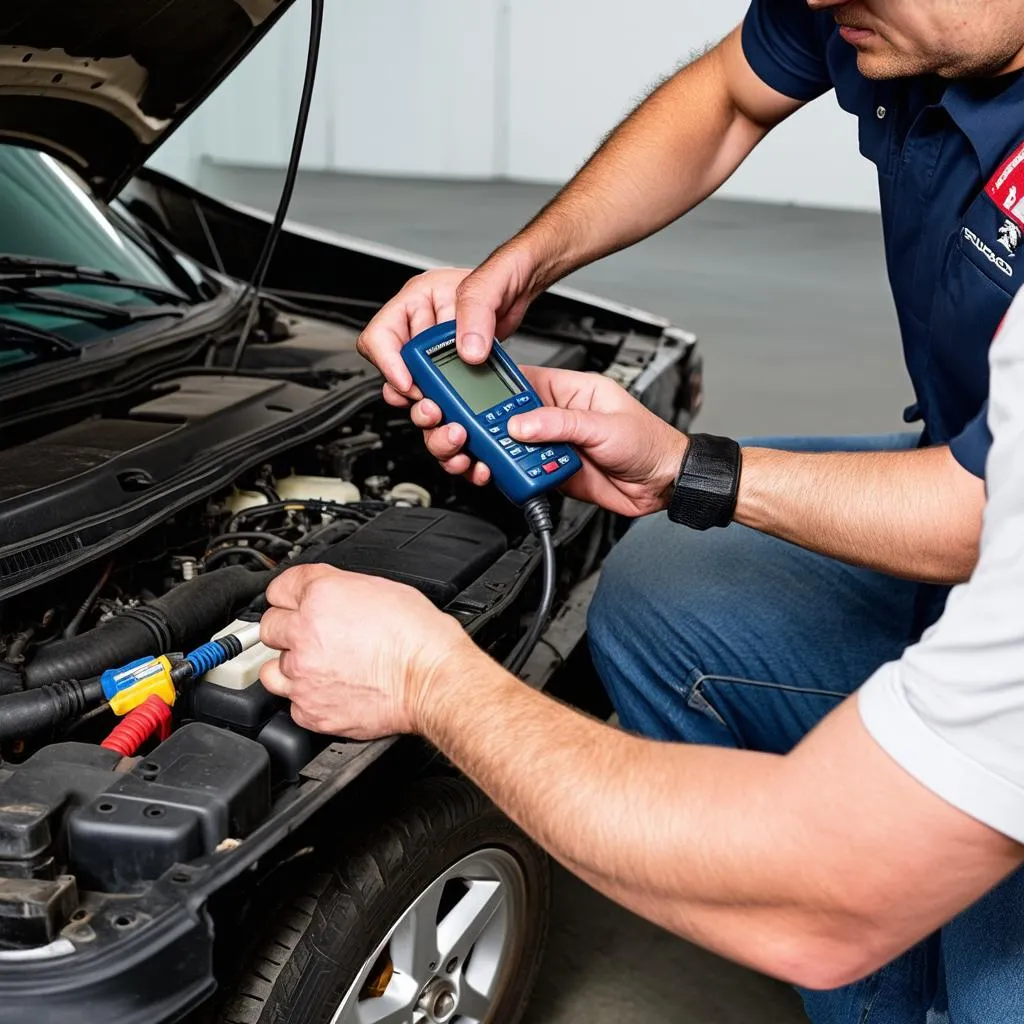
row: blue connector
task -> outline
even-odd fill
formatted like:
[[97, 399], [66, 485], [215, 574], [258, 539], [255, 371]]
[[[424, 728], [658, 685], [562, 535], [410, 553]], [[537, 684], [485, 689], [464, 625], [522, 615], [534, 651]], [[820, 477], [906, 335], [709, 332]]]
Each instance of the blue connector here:
[[[185, 659], [193, 669], [194, 677], [198, 677], [224, 664], [241, 651], [231, 653], [228, 649], [230, 645], [219, 640], [207, 643], [187, 655]], [[228, 641], [233, 638], [223, 638]]]

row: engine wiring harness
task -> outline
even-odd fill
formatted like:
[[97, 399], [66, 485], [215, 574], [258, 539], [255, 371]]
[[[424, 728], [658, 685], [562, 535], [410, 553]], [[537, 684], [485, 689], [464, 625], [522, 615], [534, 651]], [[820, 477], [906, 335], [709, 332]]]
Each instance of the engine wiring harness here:
[[[31, 674], [26, 674], [30, 688], [0, 697], [0, 742], [18, 742], [38, 733], [80, 723], [108, 711], [122, 720], [104, 742], [108, 749], [136, 752], [153, 737], [165, 739], [172, 725], [172, 709], [195, 682], [260, 644], [259, 614], [265, 606], [264, 590], [275, 572], [253, 572], [239, 566], [229, 566], [191, 583], [189, 595], [175, 593], [97, 628], [105, 638], [109, 633], [111, 653], [122, 639], [144, 643], [147, 635], [167, 651], [166, 641], [184, 628], [200, 597], [209, 605], [227, 611], [239, 594], [250, 599], [248, 611], [225, 633], [185, 654], [150, 655], [104, 671], [95, 661], [98, 652], [91, 652], [91, 665], [78, 656], [79, 637], [64, 638], [46, 651], [54, 667], [87, 667], [100, 674], [82, 681], [69, 679], [32, 686]], [[543, 568], [542, 594], [530, 626], [504, 662], [511, 673], [520, 674], [548, 624], [553, 606], [557, 579], [551, 508], [547, 498], [540, 497], [524, 506], [527, 524], [540, 545]], [[371, 517], [359, 509], [347, 509], [348, 514], [313, 531], [309, 540], [320, 543], [334, 529], [361, 524]], [[262, 510], [254, 509], [235, 515], [234, 529]], [[335, 512], [330, 503], [304, 502], [316, 512]], [[306, 549], [311, 561], [321, 554], [316, 542]]]

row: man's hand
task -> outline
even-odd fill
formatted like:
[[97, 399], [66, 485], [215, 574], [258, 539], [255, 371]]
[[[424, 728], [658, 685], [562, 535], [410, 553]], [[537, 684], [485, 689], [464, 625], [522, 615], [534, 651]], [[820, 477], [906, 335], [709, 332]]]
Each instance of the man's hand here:
[[455, 620], [439, 611], [415, 589], [378, 578], [348, 573], [319, 564], [293, 568], [273, 581], [266, 593], [270, 607], [261, 620], [261, 641], [282, 655], [264, 666], [260, 678], [268, 691], [293, 701], [292, 716], [300, 726], [325, 734], [363, 740], [420, 731], [422, 714], [432, 684], [442, 665], [465, 649], [477, 650]]
[[393, 300], [382, 308], [361, 334], [357, 346], [360, 353], [377, 367], [385, 377], [384, 398], [391, 405], [401, 407], [420, 397], [400, 354], [402, 347], [414, 337], [437, 324], [455, 319], [457, 323], [457, 345], [460, 356], [468, 363], [481, 364], [489, 354], [494, 337], [505, 338], [518, 327], [530, 303], [544, 287], [536, 282], [536, 269], [524, 246], [509, 244], [498, 251], [475, 271], [457, 268], [431, 270], [410, 280]]
[[[544, 368], [527, 368], [523, 371], [547, 407], [510, 419], [508, 429], [513, 439], [537, 445], [566, 442], [576, 446], [585, 466], [563, 489], [566, 494], [628, 517], [641, 517], [666, 508], [687, 444], [687, 437], [649, 411], [612, 380], [596, 374]], [[445, 469], [452, 474], [467, 474], [475, 484], [487, 484], [491, 474], [485, 465], [475, 463], [461, 450], [467, 439], [465, 428], [455, 423], [441, 427], [442, 413], [435, 403], [425, 399], [414, 406], [412, 416], [414, 423], [425, 430], [428, 450], [441, 461]]]

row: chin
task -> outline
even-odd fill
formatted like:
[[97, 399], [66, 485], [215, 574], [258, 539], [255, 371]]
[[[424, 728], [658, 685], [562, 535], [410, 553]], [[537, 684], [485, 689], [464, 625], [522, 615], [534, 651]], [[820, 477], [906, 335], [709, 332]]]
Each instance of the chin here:
[[858, 50], [857, 63], [858, 69], [863, 76], [872, 80], [888, 80], [915, 75], [922, 73], [922, 69], [913, 65], [907, 59], [895, 54], [866, 52]]

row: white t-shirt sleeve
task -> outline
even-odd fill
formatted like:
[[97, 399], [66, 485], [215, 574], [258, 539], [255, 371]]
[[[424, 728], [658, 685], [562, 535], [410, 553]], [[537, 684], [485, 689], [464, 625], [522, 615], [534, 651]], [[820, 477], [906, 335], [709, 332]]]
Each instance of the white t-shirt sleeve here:
[[994, 439], [987, 466], [988, 499], [979, 564], [970, 582], [952, 591], [944, 616], [900, 661], [884, 666], [859, 692], [860, 715], [870, 734], [906, 771], [939, 796], [976, 819], [1024, 844], [1024, 291], [1014, 303], [991, 349], [991, 390], [989, 420]]

